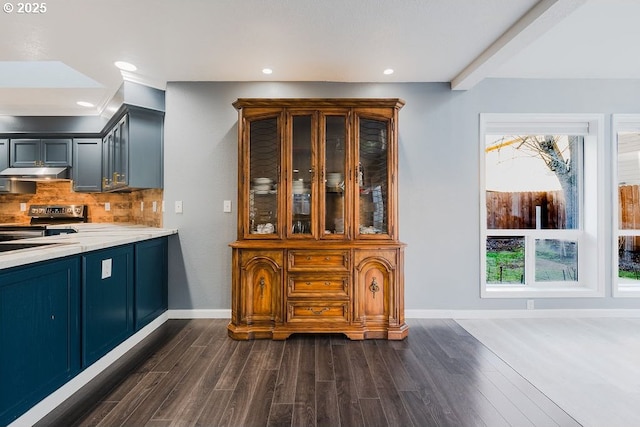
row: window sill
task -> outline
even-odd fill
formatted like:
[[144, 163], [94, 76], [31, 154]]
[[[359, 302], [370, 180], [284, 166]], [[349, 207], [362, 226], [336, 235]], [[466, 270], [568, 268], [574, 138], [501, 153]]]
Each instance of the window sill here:
[[[497, 286], [486, 286], [481, 293], [481, 298], [571, 298], [586, 297], [590, 298], [605, 297], [602, 291], [584, 287], [536, 287], [517, 285], [515, 286], [503, 285]], [[640, 289], [638, 295], [640, 298]]]

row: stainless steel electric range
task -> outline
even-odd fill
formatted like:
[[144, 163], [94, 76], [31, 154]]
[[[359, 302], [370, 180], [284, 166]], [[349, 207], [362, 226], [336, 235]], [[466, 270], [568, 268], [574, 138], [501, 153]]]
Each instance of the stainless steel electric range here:
[[67, 224], [82, 223], [87, 222], [87, 205], [64, 205], [56, 204], [54, 205], [33, 205], [29, 206], [28, 213], [31, 219], [29, 224], [21, 225], [0, 225], [0, 242], [36, 237], [75, 232], [72, 228], [57, 228], [53, 226]]

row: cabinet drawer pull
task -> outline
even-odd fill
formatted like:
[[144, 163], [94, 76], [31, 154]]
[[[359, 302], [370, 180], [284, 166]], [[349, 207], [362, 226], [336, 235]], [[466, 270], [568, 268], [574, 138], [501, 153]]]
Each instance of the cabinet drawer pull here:
[[308, 286], [311, 286], [311, 282], [306, 282], [304, 283]]
[[324, 283], [325, 286], [330, 286], [331, 284], [332, 283], [327, 281], [325, 282]]
[[307, 256], [306, 259], [306, 260], [310, 260], [313, 258], [311, 256]]
[[312, 313], [316, 315], [320, 315], [324, 312], [329, 310], [329, 308], [327, 307], [323, 307], [323, 308], [319, 310], [315, 310], [311, 307], [308, 307], [308, 310]]
[[325, 257], [325, 261], [329, 261], [331, 258], [327, 256]]

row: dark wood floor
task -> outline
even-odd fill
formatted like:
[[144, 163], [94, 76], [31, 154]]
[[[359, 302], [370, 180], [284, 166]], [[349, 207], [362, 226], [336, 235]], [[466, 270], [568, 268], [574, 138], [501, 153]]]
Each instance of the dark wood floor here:
[[579, 424], [452, 320], [411, 320], [409, 337], [403, 341], [368, 340], [351, 341], [340, 335], [295, 335], [285, 341], [260, 340], [243, 342], [230, 340], [226, 334], [226, 320], [170, 320], [138, 347], [134, 355], [94, 381], [37, 425], [84, 426], [455, 426], [575, 426]]

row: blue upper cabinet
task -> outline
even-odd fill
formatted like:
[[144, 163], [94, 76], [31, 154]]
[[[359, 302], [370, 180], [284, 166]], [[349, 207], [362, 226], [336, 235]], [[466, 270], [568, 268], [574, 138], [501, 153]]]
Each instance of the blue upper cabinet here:
[[73, 138], [73, 157], [75, 160], [72, 170], [73, 189], [77, 192], [100, 192], [102, 185], [101, 179], [102, 163], [102, 140], [99, 138]]
[[72, 166], [72, 140], [69, 138], [49, 138], [45, 139], [11, 139], [10, 144], [10, 163], [11, 167], [38, 167], [42, 166], [57, 167], [67, 167]]
[[18, 268], [0, 272], [0, 425], [5, 425], [78, 373], [80, 369], [79, 290], [80, 259], [75, 257], [61, 260], [42, 263], [26, 268]]
[[103, 191], [124, 191], [132, 189], [163, 188], [163, 130], [164, 116], [161, 112], [130, 107], [126, 114], [117, 121], [106, 134], [103, 139], [103, 168], [102, 187]]
[[8, 167], [9, 167], [9, 140], [7, 139], [0, 139], [0, 172]]

